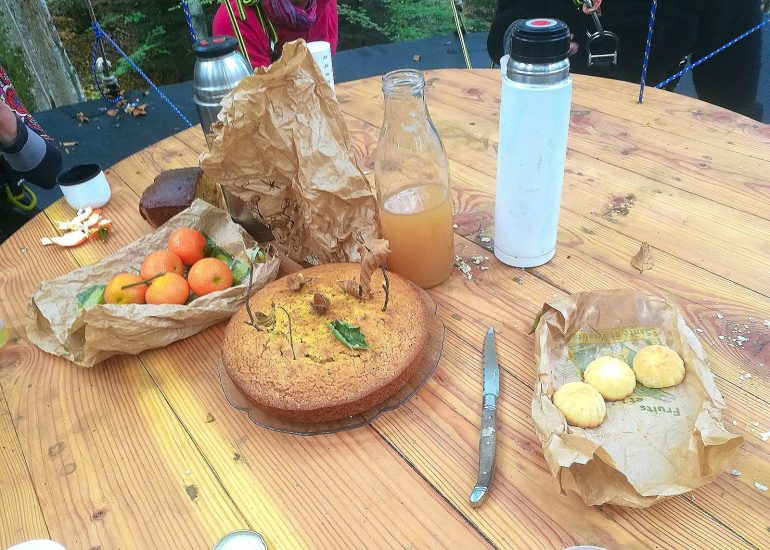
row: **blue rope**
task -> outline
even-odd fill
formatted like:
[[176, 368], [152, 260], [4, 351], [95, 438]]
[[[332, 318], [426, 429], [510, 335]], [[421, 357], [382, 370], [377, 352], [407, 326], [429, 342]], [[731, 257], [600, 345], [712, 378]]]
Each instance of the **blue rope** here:
[[720, 53], [729, 47], [770, 23], [770, 19], [767, 19], [714, 51], [693, 63], [656, 85], [655, 88], [659, 89], [691, 70]]
[[184, 14], [192, 39], [193, 43], [197, 43], [197, 38], [187, 3], [185, 0], [181, 0], [180, 3], [183, 10]]
[[[96, 21], [91, 25], [95, 35], [95, 40], [93, 60], [93, 71], [95, 79], [96, 77], [96, 44], [103, 38], [109, 43], [150, 86], [190, 128], [194, 126], [190, 122], [184, 115], [173, 103], [150, 79], [119, 46], [103, 31], [98, 23]], [[101, 91], [99, 84], [97, 78], [97, 85]]]
[[646, 82], [647, 73], [649, 62], [650, 51], [657, 6], [657, 0], [653, 0], [651, 10], [646, 44], [645, 49], [643, 65], [641, 77], [640, 90], [638, 99], [638, 103], [642, 104], [644, 90]]

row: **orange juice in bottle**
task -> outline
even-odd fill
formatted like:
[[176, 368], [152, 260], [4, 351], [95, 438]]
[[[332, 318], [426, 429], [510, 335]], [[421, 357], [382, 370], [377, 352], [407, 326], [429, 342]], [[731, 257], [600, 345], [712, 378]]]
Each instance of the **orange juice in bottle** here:
[[405, 277], [423, 288], [429, 288], [443, 282], [451, 272], [453, 261], [452, 205], [447, 158], [442, 144], [428, 113], [424, 99], [424, 78], [421, 72], [414, 70], [399, 70], [386, 74], [383, 80], [383, 89], [385, 97], [385, 116], [376, 151], [375, 169], [380, 221], [383, 237], [389, 241], [388, 269]]

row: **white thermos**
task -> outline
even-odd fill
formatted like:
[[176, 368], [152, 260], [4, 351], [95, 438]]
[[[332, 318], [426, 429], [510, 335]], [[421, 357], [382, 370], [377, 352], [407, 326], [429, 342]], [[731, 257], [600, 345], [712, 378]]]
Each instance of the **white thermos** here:
[[525, 268], [544, 264], [554, 257], [565, 162], [572, 84], [569, 68], [570, 31], [565, 23], [554, 19], [541, 18], [515, 21], [510, 28], [510, 43], [505, 45], [509, 55], [503, 58], [497, 173], [496, 182], [494, 256], [508, 265]]

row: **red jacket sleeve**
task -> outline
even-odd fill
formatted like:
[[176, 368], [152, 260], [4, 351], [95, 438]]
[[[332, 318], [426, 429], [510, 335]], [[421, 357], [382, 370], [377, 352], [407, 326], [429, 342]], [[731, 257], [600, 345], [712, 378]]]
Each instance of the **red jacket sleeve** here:
[[[254, 10], [249, 8], [245, 9], [247, 17], [246, 21], [240, 21], [235, 1], [231, 0], [230, 3], [236, 16], [239, 28], [243, 37], [252, 67], [256, 68], [270, 65], [271, 61], [268, 42]], [[215, 15], [212, 26], [212, 35], [219, 35], [236, 36], [225, 7], [220, 5]]]

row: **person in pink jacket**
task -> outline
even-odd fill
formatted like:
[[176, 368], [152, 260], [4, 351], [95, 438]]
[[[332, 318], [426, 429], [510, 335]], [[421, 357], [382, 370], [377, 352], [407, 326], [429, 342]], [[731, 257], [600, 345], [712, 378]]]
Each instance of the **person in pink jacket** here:
[[[326, 41], [330, 43], [332, 55], [336, 52], [338, 37], [338, 25], [337, 0], [271, 0], [245, 1], [246, 20], [242, 21], [239, 15], [236, 0], [229, 0], [232, 7], [248, 53], [250, 62], [254, 68], [267, 66], [280, 57], [283, 45], [288, 42], [301, 38], [308, 42], [315, 41]], [[225, 6], [220, 4], [213, 21], [212, 35], [221, 35], [236, 36]]]

